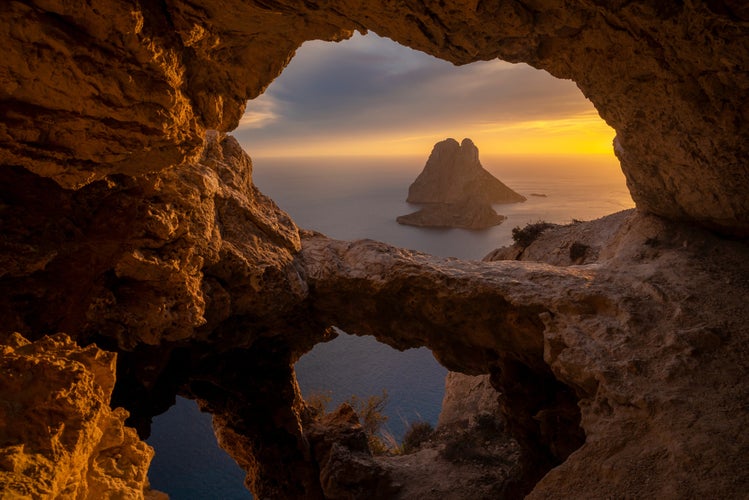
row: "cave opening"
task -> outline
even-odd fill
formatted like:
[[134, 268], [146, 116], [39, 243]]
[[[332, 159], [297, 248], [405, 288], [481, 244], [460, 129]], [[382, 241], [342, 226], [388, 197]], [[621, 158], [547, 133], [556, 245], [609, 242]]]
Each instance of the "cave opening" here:
[[[495, 248], [512, 243], [512, 228], [541, 220], [562, 224], [576, 220], [590, 220], [634, 206], [612, 144], [614, 133], [572, 81], [562, 80], [524, 64], [512, 64], [499, 60], [475, 62], [460, 67], [369, 33], [336, 43], [316, 41], [304, 43], [290, 63], [261, 96], [250, 101], [238, 128], [232, 132], [254, 161], [253, 182], [289, 214], [298, 225], [340, 239], [369, 238], [439, 256], [480, 259]], [[410, 227], [392, 223], [398, 216], [418, 207], [405, 201], [409, 185], [419, 174], [435, 144], [451, 136], [458, 141], [468, 137], [476, 144], [482, 166], [503, 182], [529, 199], [524, 203], [495, 205], [496, 211], [508, 219], [484, 231]]]
[[[478, 260], [495, 248], [512, 244], [512, 228], [541, 220], [564, 224], [577, 219], [592, 219], [633, 206], [611, 144], [613, 134], [574, 85], [524, 65], [512, 65], [499, 61], [473, 64], [459, 68], [371, 34], [336, 44], [317, 42], [305, 44], [282, 75], [258, 98], [250, 102], [239, 128], [232, 133], [254, 159], [253, 182], [291, 216], [300, 227], [345, 240], [371, 238], [439, 256]], [[391, 432], [401, 438], [406, 422], [420, 417], [435, 424], [442, 404], [445, 371], [423, 347], [416, 362], [369, 338], [342, 334], [337, 339], [318, 346], [296, 365], [303, 396], [333, 390], [330, 385], [345, 381], [332, 397], [332, 407], [353, 394], [365, 397], [385, 390], [398, 401], [418, 401], [425, 392], [430, 395], [407, 416], [396, 403], [390, 411]], [[402, 227], [394, 219], [410, 207], [405, 201], [405, 190], [422, 167], [433, 143], [447, 136], [472, 137], [481, 151], [482, 165], [498, 177], [528, 196], [529, 202], [497, 209], [509, 219], [487, 231]], [[166, 420], [165, 429], [175, 428], [182, 419], [198, 419], [195, 406], [182, 399]], [[346, 385], [358, 377], [347, 363], [330, 371], [335, 362], [358, 356], [371, 364], [357, 387]], [[402, 393], [381, 383], [384, 375], [402, 374], [409, 367], [417, 371], [398, 380], [399, 386], [411, 389]], [[426, 391], [419, 371], [430, 374]], [[167, 439], [157, 446], [157, 453], [170, 446]], [[357, 371], [367, 365], [354, 363]]]
[[434, 360], [431, 351], [424, 347], [398, 351], [370, 336], [358, 337], [336, 329], [339, 336], [328, 342], [319, 344], [296, 363], [295, 370], [304, 400], [321, 399], [326, 403], [325, 411], [332, 411], [353, 396], [358, 400], [384, 395], [383, 413], [387, 418], [382, 429], [386, 435], [401, 441], [409, 425], [423, 420], [433, 426], [437, 425], [444, 392], [444, 380], [448, 371]]

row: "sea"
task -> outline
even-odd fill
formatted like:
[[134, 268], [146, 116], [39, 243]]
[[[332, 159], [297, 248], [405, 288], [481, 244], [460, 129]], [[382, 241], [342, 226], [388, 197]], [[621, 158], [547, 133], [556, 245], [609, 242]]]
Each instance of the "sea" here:
[[[617, 160], [611, 155], [586, 155], [582, 156], [481, 156], [482, 165], [511, 188], [527, 197], [524, 203], [494, 206], [495, 210], [508, 218], [500, 225], [486, 230], [416, 228], [397, 224], [396, 217], [420, 209], [405, 202], [409, 185], [424, 167], [425, 157], [406, 157], [254, 158], [254, 182], [303, 228], [319, 231], [333, 238], [349, 240], [368, 238], [442, 257], [480, 259], [492, 250], [512, 243], [512, 228], [539, 221], [564, 224], [577, 220], [590, 220], [634, 206]], [[399, 440], [410, 422], [426, 421], [436, 425], [444, 392], [445, 371], [426, 348], [397, 351], [369, 337], [360, 337], [342, 332], [336, 339], [317, 346], [299, 360], [295, 367], [302, 392], [305, 396], [326, 395], [330, 397], [330, 409], [354, 395], [360, 398], [387, 393], [385, 429]], [[173, 500], [248, 499], [253, 498], [243, 484], [245, 473], [216, 443], [210, 416], [199, 411], [195, 402], [179, 397], [176, 404], [165, 413], [154, 418], [151, 437], [146, 441], [156, 450], [149, 474], [152, 488], [168, 493]]]

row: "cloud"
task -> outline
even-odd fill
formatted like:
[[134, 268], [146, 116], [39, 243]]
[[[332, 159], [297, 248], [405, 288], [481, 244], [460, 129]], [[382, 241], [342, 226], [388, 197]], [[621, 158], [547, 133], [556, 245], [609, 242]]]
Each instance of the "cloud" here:
[[[348, 143], [351, 149], [365, 138], [405, 144], [398, 138], [466, 136], [479, 129], [485, 133], [502, 133], [502, 129], [522, 123], [561, 123], [576, 116], [598, 117], [591, 103], [587, 101], [573, 82], [560, 80], [523, 64], [512, 64], [497, 60], [458, 67], [373, 34], [362, 36], [357, 34], [351, 40], [335, 43], [317, 41], [305, 43], [283, 73], [262, 96], [248, 103], [248, 113], [235, 134], [251, 154], [271, 155], [273, 150], [283, 151], [300, 150], [308, 143], [318, 152]], [[414, 147], [423, 147], [420, 143], [412, 142]]]
[[278, 102], [272, 95], [266, 93], [253, 100], [248, 103], [245, 113], [241, 118], [237, 130], [239, 131], [249, 129], [256, 129], [268, 126], [281, 118], [277, 112]]

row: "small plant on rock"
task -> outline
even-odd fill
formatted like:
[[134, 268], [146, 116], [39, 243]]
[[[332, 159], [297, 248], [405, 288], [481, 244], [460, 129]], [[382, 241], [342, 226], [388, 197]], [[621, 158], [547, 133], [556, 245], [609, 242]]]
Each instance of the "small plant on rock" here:
[[320, 417], [324, 415], [328, 412], [328, 406], [332, 399], [331, 390], [326, 392], [315, 392], [307, 396], [304, 401], [308, 409], [312, 411], [315, 416]]
[[387, 402], [388, 396], [387, 392], [384, 388], [381, 395], [373, 395], [364, 400], [355, 395], [350, 397], [348, 402], [356, 411], [364, 431], [367, 436], [368, 443], [373, 454], [380, 455], [387, 453], [390, 449], [386, 441], [390, 441], [381, 431], [382, 427], [388, 418], [383, 412]]
[[404, 454], [409, 454], [418, 450], [424, 442], [430, 439], [434, 432], [432, 425], [427, 422], [421, 421], [417, 421], [409, 425], [403, 438], [402, 449]]

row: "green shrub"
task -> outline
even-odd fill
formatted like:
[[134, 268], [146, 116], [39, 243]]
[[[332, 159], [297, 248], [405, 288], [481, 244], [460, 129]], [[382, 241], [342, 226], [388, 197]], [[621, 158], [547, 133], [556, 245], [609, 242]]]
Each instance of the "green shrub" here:
[[525, 227], [521, 228], [517, 226], [512, 229], [512, 236], [515, 244], [525, 249], [539, 237], [546, 230], [556, 226], [556, 224], [543, 221], [539, 221], [535, 223], [528, 223]]

